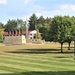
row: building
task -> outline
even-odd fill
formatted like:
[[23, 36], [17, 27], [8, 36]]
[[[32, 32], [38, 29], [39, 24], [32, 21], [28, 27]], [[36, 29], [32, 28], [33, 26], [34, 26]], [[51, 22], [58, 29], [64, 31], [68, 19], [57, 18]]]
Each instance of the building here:
[[35, 30], [30, 30], [26, 32], [25, 30], [15, 30], [17, 31], [4, 32], [5, 40], [4, 38], [4, 43], [7, 44], [23, 44], [27, 43], [38, 44], [42, 44], [43, 42], [44, 41], [40, 39], [36, 39], [37, 31]]
[[30, 39], [35, 39], [37, 32], [36, 30], [30, 30], [27, 32], [24, 30], [19, 30], [21, 31], [18, 30], [14, 31], [4, 32], [4, 36], [19, 36], [24, 35], [26, 37], [27, 34], [27, 38]]
[[28, 33], [30, 34], [28, 35], [29, 39], [35, 39], [36, 37], [37, 32], [38, 31], [34, 30]]

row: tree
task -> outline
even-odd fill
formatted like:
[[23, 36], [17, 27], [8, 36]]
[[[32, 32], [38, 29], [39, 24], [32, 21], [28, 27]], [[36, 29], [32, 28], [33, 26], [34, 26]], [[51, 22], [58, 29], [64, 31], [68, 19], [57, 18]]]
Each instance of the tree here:
[[46, 40], [47, 41], [50, 39], [48, 38], [49, 36], [49, 31], [51, 23], [51, 18], [48, 18], [47, 16], [46, 20], [43, 16], [40, 16], [38, 20], [38, 26], [37, 27], [42, 34], [42, 39]]
[[75, 39], [75, 17], [73, 16], [71, 17], [72, 27], [72, 32], [71, 30], [72, 37], [72, 41], [74, 41]]
[[0, 28], [4, 28], [4, 24], [0, 22]]
[[41, 23], [43, 25], [45, 22], [45, 20], [43, 16], [40, 16], [37, 21], [38, 27]]
[[26, 30], [26, 21], [24, 21], [21, 19], [17, 19], [17, 29], [24, 30]]
[[41, 35], [38, 29], [35, 31], [37, 31], [36, 38], [38, 39], [42, 39]]
[[30, 16], [29, 25], [29, 30], [36, 30], [37, 20], [37, 16], [34, 14], [32, 14], [31, 18]]
[[63, 52], [62, 46], [63, 48], [63, 43], [65, 42], [66, 36], [66, 31], [64, 23], [63, 25], [64, 21], [64, 20], [62, 16], [56, 16], [52, 19], [52, 23], [50, 29], [50, 34], [49, 32], [51, 39], [50, 37], [50, 41], [59, 42], [61, 45], [61, 52]]
[[5, 27], [5, 31], [13, 31], [18, 29], [25, 30], [26, 30], [25, 24], [26, 26], [26, 24], [22, 19], [12, 20], [9, 19], [6, 24]]
[[4, 36], [3, 38], [4, 30], [4, 26], [1, 22], [0, 25], [0, 42], [3, 41], [3, 40]]
[[72, 25], [73, 25], [71, 20], [72, 18], [68, 16], [64, 16], [63, 19], [64, 17], [64, 22], [63, 23], [65, 27], [66, 33], [66, 38], [65, 42], [68, 42], [68, 50], [70, 50], [70, 46], [72, 39]]
[[6, 24], [5, 27], [5, 31], [13, 31], [17, 29], [17, 21], [15, 20], [11, 20], [9, 19]]
[[49, 30], [47, 28], [41, 27], [39, 30], [40, 33], [43, 33], [41, 35], [43, 40], [44, 39], [45, 41], [49, 41], [49, 37], [48, 39], [49, 33], [48, 32]]
[[66, 32], [65, 30], [66, 37], [65, 42], [68, 42], [68, 50], [70, 50], [70, 45], [72, 40], [73, 42], [73, 38], [71, 38], [75, 36], [72, 34], [75, 34], [74, 29], [75, 31], [75, 18], [74, 17], [64, 16], [63, 19], [64, 17], [64, 22], [63, 23], [65, 27]]
[[4, 33], [4, 29], [2, 28], [0, 28], [0, 42], [2, 42], [4, 37], [3, 35]]

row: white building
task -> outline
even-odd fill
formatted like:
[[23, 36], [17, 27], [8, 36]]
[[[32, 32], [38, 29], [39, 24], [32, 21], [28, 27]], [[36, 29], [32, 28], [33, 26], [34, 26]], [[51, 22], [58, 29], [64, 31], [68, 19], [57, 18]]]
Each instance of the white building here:
[[35, 30], [31, 31], [28, 33], [29, 40], [30, 39], [35, 39], [36, 37], [37, 31]]

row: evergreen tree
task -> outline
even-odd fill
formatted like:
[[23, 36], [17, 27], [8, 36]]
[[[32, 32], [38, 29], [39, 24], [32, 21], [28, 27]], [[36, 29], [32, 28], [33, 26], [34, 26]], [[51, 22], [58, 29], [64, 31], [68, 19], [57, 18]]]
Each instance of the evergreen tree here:
[[37, 20], [37, 16], [34, 14], [32, 14], [31, 18], [30, 16], [29, 25], [29, 30], [36, 30]]

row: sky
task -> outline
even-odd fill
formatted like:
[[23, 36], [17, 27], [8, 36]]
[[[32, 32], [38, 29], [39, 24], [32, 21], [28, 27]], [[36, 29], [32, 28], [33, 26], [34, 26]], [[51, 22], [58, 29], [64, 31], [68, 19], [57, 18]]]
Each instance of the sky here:
[[37, 17], [41, 16], [41, 15], [45, 17], [45, 18], [48, 17], [53, 17], [57, 15], [60, 15], [65, 16], [63, 15], [75, 16], [75, 0], [0, 0], [0, 22], [4, 23], [5, 24], [9, 19], [13, 20], [11, 19], [17, 19], [17, 18], [21, 19], [26, 20], [26, 18], [28, 18], [34, 13], [35, 13]]

